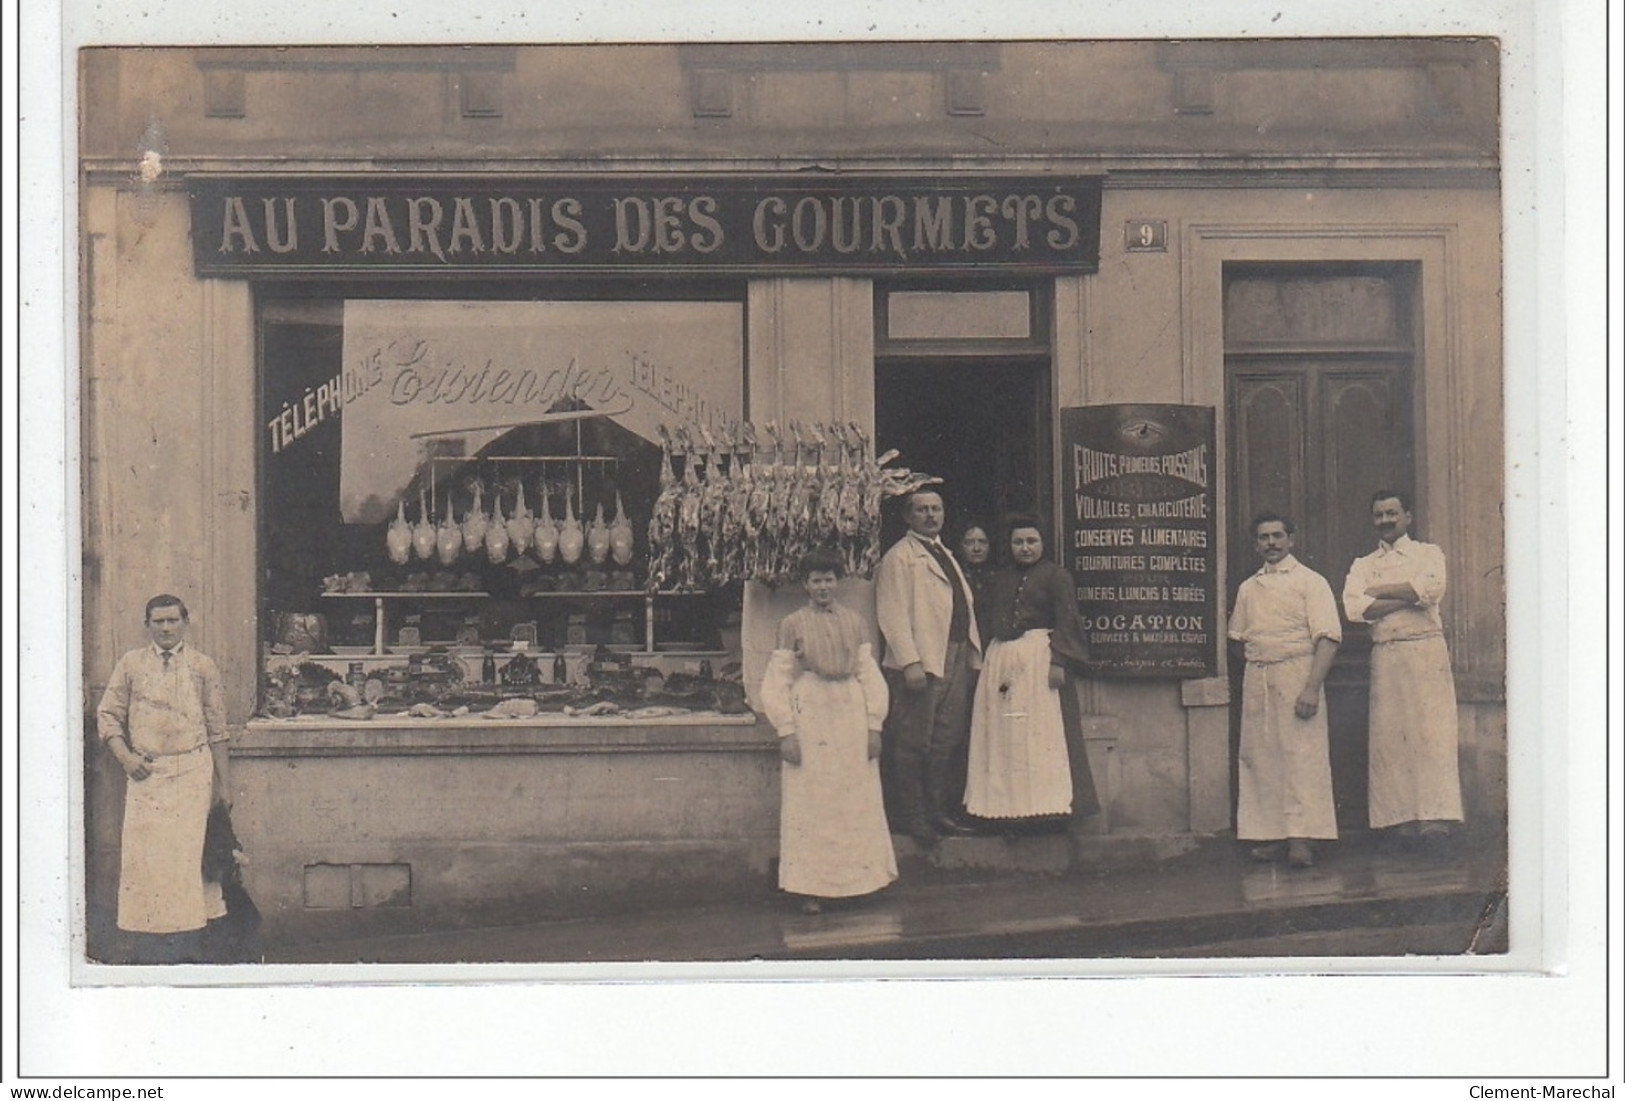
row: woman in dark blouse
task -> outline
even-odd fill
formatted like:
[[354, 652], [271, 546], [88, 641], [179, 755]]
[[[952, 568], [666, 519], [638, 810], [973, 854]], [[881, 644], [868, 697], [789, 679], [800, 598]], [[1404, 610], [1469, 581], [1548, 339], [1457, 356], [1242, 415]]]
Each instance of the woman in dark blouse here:
[[978, 627], [981, 632], [981, 606], [988, 581], [995, 569], [990, 534], [993, 527], [974, 519], [966, 524], [954, 545], [954, 553], [970, 588], [974, 607], [978, 617]]
[[1099, 806], [1082, 741], [1076, 690], [1069, 680], [1087, 659], [1087, 646], [1076, 609], [1073, 579], [1062, 567], [1045, 559], [1042, 529], [1036, 517], [1019, 516], [1009, 524], [1009, 549], [1013, 564], [992, 574], [978, 599], [977, 618], [987, 648], [973, 708], [966, 795], [966, 809], [978, 818], [1015, 820], [1080, 818], [1098, 812]]

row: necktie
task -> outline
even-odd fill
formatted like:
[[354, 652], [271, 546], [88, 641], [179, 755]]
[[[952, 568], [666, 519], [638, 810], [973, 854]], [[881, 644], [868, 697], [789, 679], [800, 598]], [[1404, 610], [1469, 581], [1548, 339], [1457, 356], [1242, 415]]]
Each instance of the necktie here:
[[968, 640], [969, 614], [969, 603], [957, 570], [950, 560], [946, 551], [940, 543], [932, 541], [923, 543], [947, 576], [953, 593], [953, 606], [950, 623], [949, 642], [963, 642]]

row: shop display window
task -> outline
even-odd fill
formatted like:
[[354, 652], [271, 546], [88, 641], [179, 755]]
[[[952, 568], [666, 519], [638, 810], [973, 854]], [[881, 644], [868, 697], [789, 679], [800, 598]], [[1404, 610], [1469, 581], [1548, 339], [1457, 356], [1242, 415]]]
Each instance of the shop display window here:
[[523, 697], [539, 709], [595, 708], [598, 715], [654, 711], [745, 710], [738, 682], [739, 580], [657, 571], [649, 524], [662, 485], [692, 474], [670, 443], [730, 433], [743, 409], [743, 305], [737, 301], [549, 301], [267, 297], [261, 304], [261, 607], [264, 654], [260, 709], [265, 717], [434, 718], [483, 714]]

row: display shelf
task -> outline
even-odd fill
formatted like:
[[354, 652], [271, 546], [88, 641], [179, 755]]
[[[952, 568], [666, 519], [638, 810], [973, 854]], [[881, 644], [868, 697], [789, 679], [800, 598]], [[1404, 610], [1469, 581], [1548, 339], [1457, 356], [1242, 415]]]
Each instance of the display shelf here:
[[414, 599], [479, 598], [488, 598], [491, 594], [485, 591], [389, 591], [380, 590], [359, 592], [323, 592], [323, 598], [409, 598]]
[[[430, 499], [438, 503], [443, 493], [449, 496], [450, 482], [442, 477], [444, 467], [460, 468], [472, 462], [500, 470], [505, 467], [540, 469], [544, 473], [562, 467], [574, 476], [558, 484], [571, 486], [586, 518], [585, 472], [592, 467], [606, 467], [611, 475], [623, 460], [620, 456], [586, 453], [578, 423], [574, 454], [544, 455], [428, 456], [421, 469]], [[547, 602], [573, 604], [639, 602], [643, 604], [642, 644], [627, 642], [614, 644], [618, 651], [651, 655], [673, 653], [657, 642], [657, 601], [664, 598], [701, 595], [700, 591], [671, 589], [655, 592], [640, 587], [590, 590], [577, 588], [531, 592], [517, 598], [520, 603], [538, 601], [536, 620], [553, 615]], [[408, 591], [399, 588], [350, 592], [323, 592], [323, 599], [373, 601], [373, 644], [366, 653], [334, 656], [374, 660], [402, 657], [408, 650], [389, 644], [391, 616], [400, 615], [401, 607], [422, 604], [491, 600], [493, 595], [487, 590]], [[589, 563], [586, 558], [571, 564], [572, 568], [621, 568], [621, 564]], [[580, 585], [581, 574], [559, 580]], [[695, 649], [695, 656], [712, 657], [716, 652]], [[551, 655], [555, 651], [536, 648], [531, 653]], [[564, 652], [575, 653], [577, 643], [565, 647]], [[542, 493], [547, 494], [551, 483], [543, 481]]]
[[387, 644], [387, 602], [392, 599], [429, 600], [489, 598], [490, 593], [483, 591], [448, 591], [426, 592], [386, 591], [369, 591], [365, 592], [326, 592], [321, 595], [325, 599], [372, 599], [374, 603], [374, 640], [372, 656], [390, 656]]
[[521, 599], [542, 598], [584, 598], [595, 599], [608, 597], [635, 598], [649, 599], [662, 597], [707, 595], [708, 590], [660, 590], [651, 594], [646, 589], [607, 589], [595, 591], [583, 590], [553, 591], [535, 591]]
[[[491, 594], [485, 591], [433, 591], [417, 592], [394, 590], [360, 592], [329, 592], [321, 594], [324, 599], [371, 599], [374, 604], [374, 642], [370, 653], [341, 655], [351, 657], [398, 657], [406, 653], [399, 646], [393, 654], [388, 643], [389, 601], [407, 602], [449, 600], [489, 599]], [[644, 603], [644, 644], [640, 652], [650, 654], [661, 652], [656, 641], [654, 606], [658, 598], [704, 595], [702, 590], [664, 590], [653, 593], [640, 589], [625, 590], [577, 591], [548, 591], [532, 593], [522, 599], [593, 601], [609, 599], [637, 599]], [[697, 650], [693, 653], [709, 653]]]

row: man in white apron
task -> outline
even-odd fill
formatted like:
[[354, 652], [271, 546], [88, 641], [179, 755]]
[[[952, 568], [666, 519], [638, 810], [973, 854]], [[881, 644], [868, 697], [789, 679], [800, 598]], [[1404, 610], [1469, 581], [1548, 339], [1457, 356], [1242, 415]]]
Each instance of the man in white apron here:
[[1446, 566], [1441, 548], [1409, 538], [1412, 515], [1409, 497], [1398, 491], [1383, 488], [1372, 496], [1372, 517], [1380, 540], [1375, 551], [1354, 561], [1344, 586], [1343, 601], [1348, 619], [1370, 622], [1372, 640], [1369, 748], [1369, 807], [1373, 829], [1392, 828], [1401, 837], [1433, 843], [1449, 834], [1449, 823], [1463, 820], [1457, 751], [1457, 709], [1451, 665], [1438, 606], [1446, 587]]
[[211, 802], [225, 799], [228, 789], [228, 758], [223, 687], [214, 661], [184, 643], [189, 613], [179, 598], [166, 594], [148, 600], [145, 621], [152, 644], [123, 654], [116, 665], [97, 710], [98, 734], [127, 775], [117, 925], [128, 935], [131, 962], [188, 962], [198, 959], [202, 929], [226, 912], [219, 884], [206, 882], [201, 871], [205, 829]]
[[1329, 756], [1329, 740], [1323, 684], [1341, 641], [1341, 623], [1329, 583], [1293, 557], [1294, 529], [1290, 519], [1266, 512], [1252, 523], [1256, 547], [1265, 564], [1241, 584], [1227, 630], [1230, 638], [1244, 643], [1246, 665], [1243, 686], [1238, 778], [1237, 837], [1255, 843], [1250, 855], [1263, 862], [1283, 855], [1294, 868], [1314, 864], [1314, 842], [1338, 837]]

